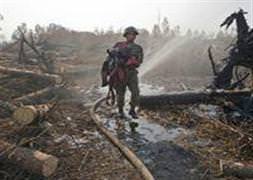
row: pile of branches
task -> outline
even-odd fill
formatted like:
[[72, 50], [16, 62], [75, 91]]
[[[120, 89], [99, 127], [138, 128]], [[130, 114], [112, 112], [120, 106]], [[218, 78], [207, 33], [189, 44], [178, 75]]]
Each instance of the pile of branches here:
[[[0, 86], [1, 90], [11, 91], [13, 87], [15, 91], [22, 91], [26, 94], [21, 94], [17, 97], [13, 98], [1, 96], [0, 103], [1, 116], [0, 119], [0, 127], [1, 131], [0, 138], [0, 150], [1, 166], [6, 168], [1, 169], [0, 177], [5, 178], [9, 177], [8, 172], [3, 173], [5, 170], [10, 168], [14, 165], [19, 169], [31, 174], [31, 175], [35, 174], [39, 177], [47, 177], [52, 175], [56, 170], [58, 166], [58, 158], [53, 155], [38, 150], [33, 146], [30, 145], [35, 139], [45, 134], [50, 129], [44, 124], [46, 124], [45, 120], [48, 115], [54, 108], [58, 102], [59, 92], [65, 87], [66, 83], [64, 83], [62, 77], [56, 74], [52, 74], [40, 72], [30, 71], [22, 69], [11, 68], [0, 66]], [[15, 84], [20, 77], [23, 78], [22, 83], [27, 85], [26, 89], [14, 87]], [[26, 84], [25, 80], [32, 79], [32, 82], [36, 81], [40, 81], [40, 83], [35, 83], [38, 87], [34, 88], [32, 84]], [[27, 90], [28, 88], [37, 90], [31, 92]], [[14, 81], [14, 86], [12, 82], [12, 81]]]

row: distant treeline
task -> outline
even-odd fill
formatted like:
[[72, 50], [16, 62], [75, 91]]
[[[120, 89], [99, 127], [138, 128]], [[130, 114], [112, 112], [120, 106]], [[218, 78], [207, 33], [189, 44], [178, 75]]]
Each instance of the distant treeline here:
[[[171, 26], [166, 17], [158, 24], [154, 24], [151, 32], [143, 28], [138, 30], [140, 33], [136, 41], [143, 46], [145, 55], [144, 63], [147, 61], [156, 61], [158, 57], [161, 63], [157, 63], [156, 66], [170, 75], [210, 75], [211, 71], [210, 64], [208, 60], [207, 51], [208, 46], [214, 45], [214, 55], [216, 60], [220, 59], [228, 54], [224, 50], [233, 40], [235, 36], [234, 31], [229, 31], [229, 32], [221, 30], [217, 33], [207, 33], [202, 30], [194, 30], [188, 29], [185, 33], [181, 32], [180, 26]], [[32, 34], [38, 44], [37, 45], [47, 51], [54, 51], [59, 56], [77, 56], [79, 63], [99, 66], [106, 56], [106, 49], [112, 46], [115, 42], [123, 40], [122, 33], [122, 29], [114, 30], [113, 27], [106, 30], [102, 29], [96, 29], [91, 32], [85, 32], [72, 30], [57, 24], [52, 23], [45, 27], [37, 25], [32, 29], [28, 29], [25, 23], [24, 23], [19, 26], [26, 33], [27, 39]], [[2, 42], [1, 46], [3, 49], [14, 41], [18, 41], [20, 34], [16, 29], [13, 33], [11, 42]], [[182, 42], [179, 47], [176, 47], [178, 41]], [[163, 56], [157, 56], [161, 53]]]

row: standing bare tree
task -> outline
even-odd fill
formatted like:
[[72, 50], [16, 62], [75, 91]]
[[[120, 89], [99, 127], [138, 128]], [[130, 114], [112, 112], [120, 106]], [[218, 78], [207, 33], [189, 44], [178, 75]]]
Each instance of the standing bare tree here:
[[19, 53], [18, 58], [18, 62], [23, 63], [29, 63], [28, 59], [25, 53], [25, 45], [29, 48], [36, 54], [37, 58], [37, 63], [42, 71], [45, 72], [50, 73], [54, 73], [54, 61], [50, 58], [53, 56], [48, 56], [45, 52], [38, 48], [38, 46], [41, 46], [46, 40], [43, 36], [45, 33], [44, 29], [38, 25], [35, 26], [35, 33], [31, 30], [28, 31], [27, 27], [25, 23], [22, 23], [21, 25], [17, 27], [17, 28], [12, 35], [12, 39], [18, 41], [20, 45]]

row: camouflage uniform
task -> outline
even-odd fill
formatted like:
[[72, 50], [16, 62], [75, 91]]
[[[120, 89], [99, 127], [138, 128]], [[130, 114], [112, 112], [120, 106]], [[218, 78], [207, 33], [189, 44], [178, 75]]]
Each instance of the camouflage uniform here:
[[119, 49], [123, 48], [127, 48], [128, 56], [129, 57], [126, 62], [125, 68], [125, 72], [126, 76], [124, 81], [120, 83], [118, 83], [115, 87], [117, 95], [117, 105], [119, 109], [119, 110], [123, 109], [125, 96], [126, 88], [127, 86], [131, 93], [131, 100], [130, 102], [131, 108], [135, 108], [139, 103], [139, 93], [138, 78], [137, 76], [138, 72], [136, 68], [142, 63], [143, 59], [143, 50], [141, 46], [135, 43], [122, 42], [118, 42], [114, 47], [115, 48], [119, 48]]

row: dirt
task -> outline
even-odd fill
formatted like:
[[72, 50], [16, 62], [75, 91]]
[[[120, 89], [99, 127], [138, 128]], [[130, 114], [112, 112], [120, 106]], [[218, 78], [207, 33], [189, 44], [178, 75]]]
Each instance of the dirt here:
[[[49, 178], [45, 178], [22, 169], [20, 167], [1, 161], [1, 166], [0, 179], [19, 179], [53, 179], [51, 180], [59, 179], [63, 180], [76, 179], [88, 179], [92, 180], [97, 179], [141, 179], [139, 175], [133, 167], [107, 139], [101, 135], [89, 115], [90, 103], [99, 97], [99, 93], [95, 94], [90, 93], [90, 89], [95, 89], [92, 86], [92, 80], [88, 81], [83, 81], [82, 88], [76, 84], [69, 89], [73, 94], [66, 99], [61, 99], [47, 116], [39, 121], [39, 123], [33, 124], [26, 127], [20, 128], [8, 118], [2, 119], [0, 127], [1, 131], [0, 137], [12, 143], [33, 149], [36, 149], [55, 156], [60, 160], [59, 166], [55, 174]], [[35, 90], [32, 87], [41, 88], [47, 84], [40, 81], [40, 85], [29, 86], [25, 83], [21, 84], [27, 88], [16, 89], [7, 94], [2, 94], [3, 99], [8, 99], [11, 97], [18, 97]], [[3, 84], [3, 88], [7, 91], [12, 88], [15, 83], [21, 82], [32, 81], [27, 77], [19, 77], [19, 79], [9, 78], [8, 84]], [[23, 140], [28, 140], [33, 137], [36, 138], [29, 143], [22, 144]]]
[[[59, 142], [58, 148], [54, 145], [51, 147], [55, 149], [56, 156], [62, 158], [62, 163], [58, 171], [59, 173], [55, 175], [52, 179], [63, 179], [73, 179], [74, 176], [77, 179], [138, 179], [138, 173], [136, 173], [134, 169], [108, 141], [97, 131], [96, 127], [90, 118], [88, 112], [89, 108], [85, 107], [82, 109], [74, 104], [66, 104], [68, 105], [59, 109], [54, 113], [58, 114], [58, 115], [58, 122], [52, 119], [51, 122], [57, 124], [57, 127], [54, 126], [56, 131], [56, 139], [55, 141]], [[66, 143], [67, 143], [67, 149], [60, 147]], [[60, 148], [62, 152], [63, 153], [58, 154]], [[57, 115], [53, 114], [52, 113], [52, 117], [57, 116]]]
[[[30, 148], [34, 148], [50, 154], [54, 155], [60, 159], [60, 164], [55, 174], [48, 179], [92, 179], [140, 179], [139, 175], [131, 165], [125, 159], [98, 131], [90, 118], [88, 113], [89, 107], [85, 107], [81, 104], [73, 103], [61, 103], [54, 112], [51, 113], [49, 117], [48, 116], [46, 125], [50, 127], [47, 133], [37, 139], [32, 143], [23, 145]], [[17, 134], [16, 130], [11, 133], [9, 128], [9, 135], [7, 138], [5, 133], [1, 135], [13, 142], [19, 142], [31, 136], [35, 136], [42, 132], [37, 127], [37, 132], [35, 132], [35, 128], [31, 126], [21, 130]], [[0, 170], [10, 172], [10, 170], [17, 173], [8, 174], [7, 177], [3, 174], [0, 179], [8, 178], [6, 179], [22, 179], [25, 177], [31, 179], [44, 179], [41, 177], [35, 176], [14, 166], [15, 167], [4, 167]], [[22, 175], [16, 175], [23, 171]]]
[[[157, 180], [173, 179], [177, 180], [190, 179], [211, 179], [219, 172], [219, 160], [232, 161], [251, 161], [250, 147], [245, 147], [244, 152], [239, 147], [240, 142], [237, 134], [222, 126], [218, 126], [211, 121], [221, 120], [225, 122], [226, 118], [237, 118], [232, 114], [227, 117], [221, 107], [209, 105], [177, 106], [164, 107], [158, 110], [139, 110], [139, 120], [133, 120], [129, 117], [123, 120], [118, 118], [116, 108], [103, 105], [97, 112], [104, 120], [104, 125], [114, 133], [119, 139], [130, 147], [145, 164]], [[98, 130], [90, 117], [89, 112], [92, 103], [107, 92], [106, 88], [101, 89], [99, 85], [97, 69], [90, 69], [83, 77], [82, 72], [68, 74], [67, 79], [73, 81], [68, 90], [72, 94], [60, 100], [53, 110], [40, 122], [21, 129], [15, 126], [6, 126], [6, 123], [13, 122], [9, 118], [1, 119], [0, 132], [0, 137], [12, 143], [20, 144], [25, 139], [36, 137], [32, 142], [21, 145], [33, 149], [37, 149], [56, 156], [60, 159], [60, 164], [55, 174], [48, 178], [40, 177], [9, 163], [1, 162], [0, 179], [7, 179], [67, 179], [130, 179], [137, 180], [142, 179], [137, 171], [126, 159]], [[158, 94], [167, 91], [201, 88], [210, 81], [210, 77], [202, 78], [186, 77], [165, 78], [165, 76], [158, 78], [151, 76], [141, 80], [142, 84], [140, 85], [142, 94]], [[49, 82], [37, 81], [31, 86], [27, 85], [34, 81], [28, 77], [9, 78], [2, 76], [0, 86], [3, 90], [0, 95], [5, 100], [20, 96], [47, 86]], [[139, 124], [133, 132], [129, 126], [132, 122]], [[248, 127], [247, 132], [253, 132], [246, 123], [242, 128]], [[13, 88], [16, 84], [23, 88]], [[8, 83], [4, 83], [4, 78], [8, 79]], [[125, 112], [130, 108], [126, 106]]]
[[[245, 141], [241, 138], [238, 132], [234, 131], [234, 129], [238, 130], [238, 124], [235, 126], [225, 114], [220, 106], [206, 105], [195, 105], [193, 106], [173, 106], [165, 107], [155, 111], [149, 110], [142, 110], [142, 114], [159, 124], [165, 127], [172, 127], [172, 126], [184, 128], [186, 132], [176, 139], [176, 144], [188, 152], [193, 152], [198, 161], [202, 171], [209, 172], [204, 176], [210, 178], [220, 173], [220, 161], [228, 163], [237, 162], [248, 163], [252, 163], [252, 142], [248, 139]], [[246, 123], [247, 126], [240, 122], [241, 127], [244, 132], [250, 132], [252, 129], [252, 123]], [[233, 177], [227, 177], [224, 179], [238, 179]], [[245, 148], [241, 149], [243, 143]]]
[[[227, 162], [242, 162], [247, 163], [251, 162], [252, 156], [252, 143], [249, 139], [244, 142], [240, 138], [239, 134], [227, 127], [237, 127], [239, 122], [240, 128], [252, 133], [252, 124], [245, 121], [237, 121], [241, 118], [235, 112], [227, 113], [221, 106], [200, 104], [191, 106], [175, 106], [163, 107], [158, 110], [142, 110], [139, 112], [140, 116], [139, 120], [132, 120], [128, 117], [124, 123], [117, 117], [115, 107], [113, 111], [107, 107], [103, 106], [99, 113], [104, 119], [105, 126], [113, 132], [119, 138], [135, 151], [136, 153], [143, 161], [157, 179], [165, 179], [169, 177], [172, 179], [214, 179], [215, 176], [220, 173], [220, 169], [219, 164], [220, 160]], [[165, 92], [169, 89], [176, 90], [181, 87], [174, 87], [175, 78], [170, 83], [170, 79], [163, 80], [169, 83], [162, 87], [155, 84], [140, 84], [142, 94], [153, 94]], [[194, 89], [202, 88], [203, 84], [207, 83], [209, 78], [204, 78], [196, 84], [199, 79], [189, 78], [185, 78], [185, 82], [182, 77], [177, 79], [178, 82], [188, 83], [188, 87]], [[131, 132], [130, 122], [137, 122], [138, 126], [135, 133]], [[246, 146], [244, 150], [239, 145], [245, 144]], [[234, 177], [228, 177], [225, 179], [237, 179]], [[127, 112], [129, 108], [127, 106], [125, 110]]]
[[[107, 92], [107, 88], [100, 88], [100, 67], [106, 55], [105, 50], [120, 39], [121, 35], [117, 33], [96, 35], [88, 32], [77, 32], [61, 27], [46, 34], [47, 42], [44, 46], [49, 51], [55, 52], [56, 73], [61, 72], [64, 78], [68, 83], [64, 92], [58, 98], [58, 102], [46, 117], [40, 118], [37, 122], [21, 129], [11, 118], [9, 113], [5, 113], [0, 108], [0, 138], [17, 145], [39, 150], [54, 155], [59, 158], [59, 166], [55, 174], [47, 179], [22, 169], [16, 165], [8, 163], [1, 159], [0, 166], [0, 179], [14, 180], [38, 180], [42, 179], [57, 180], [115, 180], [137, 180], [142, 179], [137, 171], [115, 147], [98, 131], [89, 114], [89, 109], [93, 103]], [[162, 107], [157, 110], [139, 110], [139, 120], [133, 120], [129, 117], [123, 120], [118, 118], [115, 107], [102, 106], [97, 113], [104, 119], [104, 126], [110, 130], [117, 137], [134, 151], [158, 180], [205, 179], [212, 179], [220, 171], [219, 166], [220, 159], [229, 163], [238, 161], [252, 164], [253, 145], [252, 139], [242, 138], [229, 128], [216, 122], [222, 122], [236, 129], [252, 134], [253, 130], [252, 122], [244, 122], [242, 117], [235, 112], [226, 113], [222, 107], [202, 104], [190, 106], [176, 106]], [[179, 39], [170, 37], [162, 38], [151, 35], [146, 36], [140, 32], [139, 39], [144, 48], [145, 55], [144, 62], [141, 67], [145, 67], [148, 58], [151, 65], [147, 67], [149, 71], [140, 78], [140, 83], [141, 94], [159, 94], [164, 92], [203, 88], [211, 83], [211, 68], [205, 51], [210, 44], [217, 44], [215, 59], [226, 56], [223, 50], [233, 39], [229, 35], [219, 38], [211, 38], [197, 36], [188, 40], [179, 47], [175, 45]], [[0, 73], [0, 100], [12, 102], [13, 99], [41, 89], [52, 84], [44, 79], [35, 79], [29, 76], [7, 76]], [[0, 65], [8, 67], [38, 71], [38, 66], [34, 64], [24, 64], [17, 61], [19, 45], [0, 53]], [[131, 128], [131, 123], [139, 124], [137, 128]], [[30, 53], [30, 60], [36, 57]], [[223, 179], [236, 179], [231, 176]], [[31, 140], [23, 145], [24, 140]], [[130, 108], [126, 106], [125, 112]]]
[[[144, 163], [148, 167], [155, 179], [163, 180], [170, 179], [182, 180], [191, 179], [199, 179], [204, 172], [198, 159], [197, 155], [191, 151], [180, 147], [177, 143], [177, 139], [186, 133], [185, 129], [178, 126], [166, 126], [160, 125], [148, 117], [141, 114], [138, 120], [133, 120], [128, 115], [126, 119], [121, 119], [117, 116], [115, 108], [113, 110], [104, 104], [98, 110], [98, 114], [102, 117], [105, 128], [106, 126], [116, 136], [123, 142], [133, 150], [137, 155]], [[134, 130], [130, 128], [132, 122], [139, 124]], [[128, 107], [124, 110], [127, 111]]]

